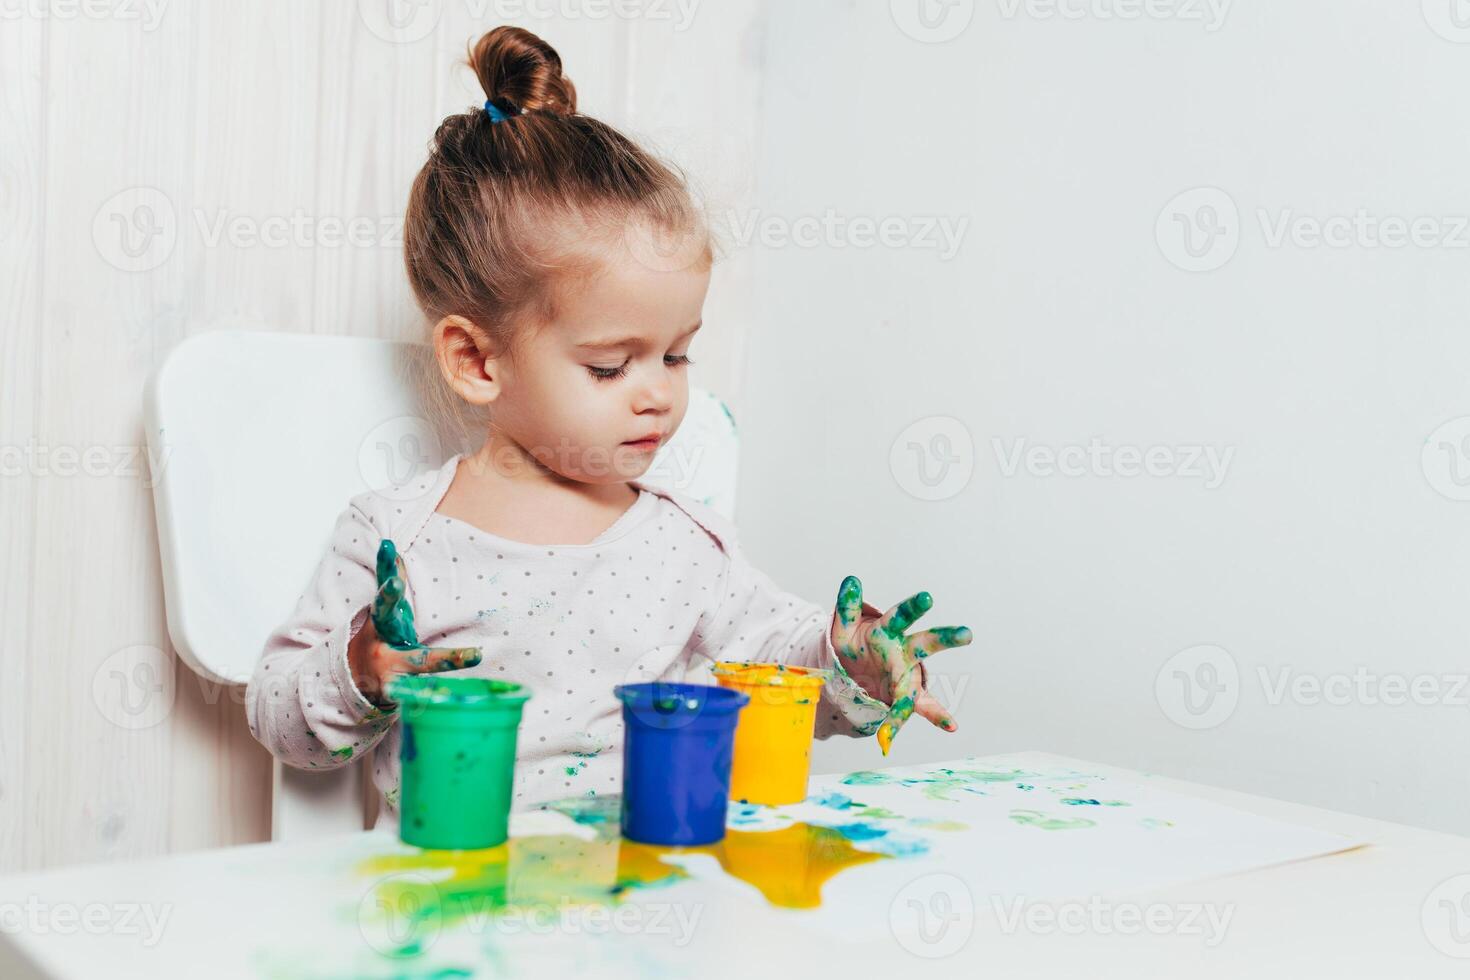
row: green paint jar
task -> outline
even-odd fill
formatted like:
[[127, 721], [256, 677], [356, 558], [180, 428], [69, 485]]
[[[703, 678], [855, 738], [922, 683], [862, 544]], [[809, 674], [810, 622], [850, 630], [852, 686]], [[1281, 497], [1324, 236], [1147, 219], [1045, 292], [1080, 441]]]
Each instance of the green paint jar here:
[[518, 728], [529, 693], [519, 684], [480, 678], [426, 674], [398, 676], [389, 684], [389, 696], [400, 705], [401, 749], [400, 839], [405, 843], [422, 848], [452, 850], [494, 847], [507, 841]]

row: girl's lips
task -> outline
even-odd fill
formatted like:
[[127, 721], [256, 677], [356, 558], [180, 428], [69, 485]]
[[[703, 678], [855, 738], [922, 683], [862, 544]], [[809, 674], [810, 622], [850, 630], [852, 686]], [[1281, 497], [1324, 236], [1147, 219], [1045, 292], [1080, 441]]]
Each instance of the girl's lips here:
[[623, 445], [637, 449], [644, 450], [652, 450], [657, 449], [660, 444], [660, 438], [650, 438], [625, 442]]

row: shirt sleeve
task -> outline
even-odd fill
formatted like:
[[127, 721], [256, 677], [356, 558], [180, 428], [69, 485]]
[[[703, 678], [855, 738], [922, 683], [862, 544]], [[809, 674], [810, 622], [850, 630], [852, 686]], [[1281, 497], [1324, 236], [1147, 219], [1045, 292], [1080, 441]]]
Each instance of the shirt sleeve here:
[[[724, 542], [727, 556], [725, 578], [718, 602], [703, 615], [692, 639], [694, 655], [713, 661], [777, 662], [832, 671], [823, 688], [816, 721], [816, 738], [835, 736], [865, 737], [876, 733], [890, 706], [869, 695], [845, 670], [830, 640], [836, 606], [830, 611], [778, 587], [771, 578], [748, 562], [733, 535], [727, 532]], [[870, 615], [879, 615], [876, 609], [864, 607]]]
[[355, 502], [338, 517], [328, 549], [291, 616], [270, 635], [246, 689], [246, 715], [252, 735], [284, 763], [301, 769], [330, 769], [344, 766], [373, 746], [391, 725], [394, 714], [374, 706], [354, 685], [347, 659], [347, 645], [365, 623], [376, 588], [376, 549], [382, 537]]

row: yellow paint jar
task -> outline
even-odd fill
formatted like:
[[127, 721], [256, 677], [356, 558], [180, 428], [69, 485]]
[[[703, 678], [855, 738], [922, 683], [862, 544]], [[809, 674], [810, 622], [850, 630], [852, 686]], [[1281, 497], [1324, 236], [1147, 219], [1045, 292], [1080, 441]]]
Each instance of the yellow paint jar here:
[[826, 670], [762, 663], [717, 662], [713, 673], [719, 685], [746, 693], [751, 700], [742, 712], [735, 733], [730, 798], [763, 805], [778, 805], [799, 802], [806, 796], [816, 712]]

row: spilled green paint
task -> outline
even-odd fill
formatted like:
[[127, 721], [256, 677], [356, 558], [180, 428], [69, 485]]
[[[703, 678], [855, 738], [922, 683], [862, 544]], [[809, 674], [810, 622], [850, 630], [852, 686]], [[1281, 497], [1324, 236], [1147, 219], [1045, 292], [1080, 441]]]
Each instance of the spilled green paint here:
[[1064, 798], [1059, 801], [1064, 805], [1077, 806], [1096, 806], [1119, 807], [1126, 807], [1132, 805], [1126, 802], [1113, 800], [1111, 801], [1100, 801], [1096, 799], [1074, 798]]
[[985, 795], [985, 785], [1013, 781], [1020, 777], [1030, 775], [1021, 770], [1008, 770], [1000, 771], [939, 768], [918, 776], [901, 776], [879, 771], [857, 771], [844, 776], [841, 782], [846, 785], [877, 785], [918, 786], [928, 799], [956, 802], [951, 793], [960, 792]]
[[1010, 812], [1009, 816], [1011, 820], [1019, 825], [1050, 831], [1077, 829], [1083, 829], [1095, 826], [1095, 821], [1084, 818], [1068, 818], [1051, 816], [1036, 810], [1017, 809]]

